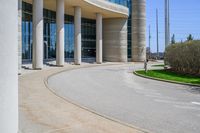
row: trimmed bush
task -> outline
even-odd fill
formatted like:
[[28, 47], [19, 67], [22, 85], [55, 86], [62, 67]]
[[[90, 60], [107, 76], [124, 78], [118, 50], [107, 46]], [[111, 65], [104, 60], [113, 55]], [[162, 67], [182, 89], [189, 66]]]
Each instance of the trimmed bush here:
[[171, 45], [166, 48], [165, 55], [164, 59], [166, 64], [168, 65], [175, 71], [187, 74], [198, 75], [200, 75], [200, 40], [195, 40], [197, 41], [189, 41], [182, 43], [178, 43]]

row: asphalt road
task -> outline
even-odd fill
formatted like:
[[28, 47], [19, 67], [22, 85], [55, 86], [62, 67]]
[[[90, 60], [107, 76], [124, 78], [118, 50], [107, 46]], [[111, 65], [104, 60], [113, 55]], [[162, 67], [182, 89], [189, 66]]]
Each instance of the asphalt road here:
[[48, 83], [50, 87], [54, 89], [57, 94], [65, 98], [70, 99], [75, 102], [81, 105], [96, 111], [102, 114], [136, 126], [140, 128], [145, 129], [151, 132], [158, 133], [200, 133], [200, 88], [196, 87], [192, 87], [168, 83], [141, 78], [136, 76], [132, 74], [133, 69], [137, 69], [142, 68], [142, 64], [132, 66], [128, 65], [114, 66], [104, 66], [89, 68], [78, 69], [60, 73], [49, 78]]

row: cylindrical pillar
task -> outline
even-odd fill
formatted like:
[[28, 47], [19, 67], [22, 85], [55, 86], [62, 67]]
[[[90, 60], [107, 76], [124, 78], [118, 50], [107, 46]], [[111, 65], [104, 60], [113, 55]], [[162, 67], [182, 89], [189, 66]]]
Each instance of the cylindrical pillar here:
[[16, 0], [1, 0], [0, 9], [0, 19], [1, 17], [0, 26], [0, 63], [1, 61], [0, 70], [0, 132], [3, 133], [17, 133], [18, 131], [18, 49], [18, 16], [18, 1]]
[[43, 0], [33, 0], [33, 59], [32, 61], [33, 65], [33, 69], [42, 69], [43, 67]]
[[74, 61], [76, 65], [80, 65], [81, 63], [81, 8], [79, 7], [75, 7], [74, 16], [74, 24], [75, 36], [74, 34], [75, 39], [73, 40], [75, 40], [74, 49]]
[[127, 42], [127, 18], [106, 18], [108, 19], [103, 19], [103, 55], [103, 59], [104, 61], [115, 62], [127, 62]]
[[21, 70], [22, 60], [22, 0], [18, 0], [18, 74], [21, 74]]
[[99, 64], [103, 63], [102, 62], [102, 15], [98, 13], [96, 15], [96, 62]]
[[146, 0], [132, 0], [132, 61], [140, 62], [146, 60]]
[[65, 59], [64, 56], [64, 0], [57, 0], [56, 3], [57, 6], [56, 11], [56, 16], [57, 32], [57, 36], [56, 51], [56, 62], [57, 66], [64, 66]]

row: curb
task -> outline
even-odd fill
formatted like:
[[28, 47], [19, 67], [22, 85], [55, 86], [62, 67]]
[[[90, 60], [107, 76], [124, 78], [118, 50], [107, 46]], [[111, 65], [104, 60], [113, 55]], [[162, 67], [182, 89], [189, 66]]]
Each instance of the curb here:
[[158, 78], [151, 77], [149, 76], [145, 76], [141, 74], [138, 74], [135, 70], [133, 73], [137, 76], [144, 78], [150, 79], [153, 80], [165, 82], [170, 83], [181, 85], [184, 85], [194, 87], [200, 87], [200, 85], [196, 84], [185, 83], [176, 81], [166, 80]]
[[132, 128], [141, 132], [146, 133], [151, 133], [151, 132], [144, 129], [142, 129], [138, 127], [132, 125], [125, 122], [123, 122], [112, 117], [110, 117], [106, 115], [96, 112], [98, 111], [93, 110], [81, 105], [78, 103], [68, 98], [63, 97], [57, 94], [52, 88], [48, 86], [48, 79], [53, 76], [54, 76], [63, 72], [65, 72], [73, 70], [88, 68], [96, 67], [105, 66], [124, 65], [122, 64], [104, 64], [106, 65], [101, 65], [87, 66], [79, 67], [75, 68], [67, 69], [61, 71], [50, 75], [45, 78], [44, 79], [44, 83], [46, 88], [56, 96], [59, 98], [63, 99], [63, 100], [72, 104], [78, 107], [87, 111], [89, 111], [89, 112], [104, 118], [111, 121], [115, 122], [119, 124], [127, 127]]

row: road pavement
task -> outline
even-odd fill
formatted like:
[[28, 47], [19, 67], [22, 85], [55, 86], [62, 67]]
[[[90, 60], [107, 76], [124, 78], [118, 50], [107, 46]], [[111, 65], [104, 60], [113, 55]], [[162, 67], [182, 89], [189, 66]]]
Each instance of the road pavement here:
[[51, 76], [48, 80], [48, 85], [59, 95], [80, 105], [88, 108], [101, 114], [135, 126], [156, 133], [200, 133], [200, 88], [174, 84], [158, 81], [143, 78], [134, 75], [132, 71], [143, 67], [143, 64], [137, 64], [133, 65], [127, 65], [103, 66], [78, 69], [64, 72]]

